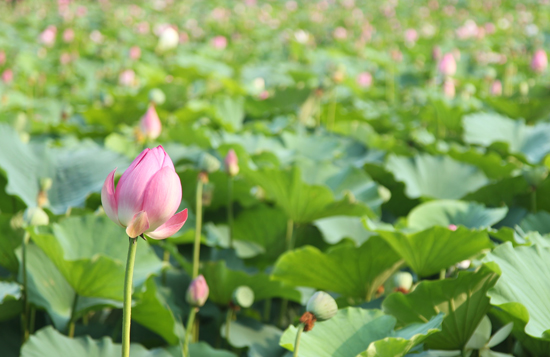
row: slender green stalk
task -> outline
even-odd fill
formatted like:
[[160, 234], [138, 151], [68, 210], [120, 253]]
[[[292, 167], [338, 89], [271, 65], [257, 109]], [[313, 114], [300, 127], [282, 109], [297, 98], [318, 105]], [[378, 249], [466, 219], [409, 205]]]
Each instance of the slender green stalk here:
[[135, 258], [137, 249], [137, 238], [129, 238], [129, 245], [128, 254], [125, 277], [124, 290], [123, 315], [122, 338], [122, 357], [130, 357], [130, 338], [131, 316], [132, 289], [133, 285], [133, 274], [135, 262]]
[[[288, 252], [294, 248], [294, 241], [293, 237], [294, 223], [292, 219], [288, 219], [287, 223], [286, 240], [286, 248]], [[285, 315], [286, 315], [288, 304], [288, 300], [286, 299], [282, 299], [281, 303], [281, 307], [279, 319], [279, 326], [282, 327]]]
[[24, 338], [23, 339], [24, 343], [28, 339], [30, 334], [29, 329], [29, 316], [28, 291], [27, 275], [26, 268], [26, 263], [27, 259], [26, 248], [30, 238], [30, 235], [26, 230], [22, 239], [22, 257], [21, 266], [23, 285], [23, 309], [22, 320], [23, 334]]
[[233, 177], [230, 176], [228, 180], [228, 200], [227, 213], [228, 217], [229, 233], [229, 248], [233, 248]]
[[34, 331], [35, 323], [36, 312], [36, 308], [35, 307], [31, 307], [30, 312], [30, 317], [29, 332], [31, 335]]
[[74, 337], [76, 318], [76, 314], [77, 310], [78, 298], [79, 296], [76, 292], [74, 298], [71, 312], [71, 316], [69, 324], [68, 335], [68, 337], [72, 338]]
[[440, 280], [444, 280], [446, 275], [446, 269], [442, 269], [440, 272], [439, 277]]
[[190, 311], [187, 323], [185, 334], [185, 339], [183, 347], [183, 357], [189, 357], [189, 340], [191, 336], [191, 332], [193, 329], [193, 327], [195, 316], [198, 310], [198, 308], [194, 307], [192, 307]]
[[333, 130], [335, 120], [336, 106], [336, 91], [337, 90], [333, 89], [331, 94], [331, 98], [330, 107], [327, 120], [327, 130]]
[[272, 300], [273, 299], [269, 298], [264, 301], [264, 319], [267, 323], [270, 319], [271, 315], [271, 310]]
[[537, 211], [537, 204], [536, 189], [533, 189], [531, 193], [531, 207], [532, 213], [536, 213]]
[[395, 100], [395, 76], [394, 69], [393, 65], [388, 65], [387, 69], [386, 70], [386, 93], [387, 99], [390, 104], [393, 104]]
[[305, 326], [305, 324], [304, 323], [300, 323], [299, 327], [298, 325], [298, 330], [296, 336], [294, 350], [293, 357], [297, 357], [298, 355], [299, 346], [300, 342], [300, 338]]
[[[163, 258], [163, 262], [169, 264], [170, 257], [170, 253], [168, 250], [164, 250]], [[166, 273], [167, 267], [165, 266], [162, 271], [162, 283], [165, 287], [166, 285]]]
[[233, 317], [233, 309], [230, 307], [228, 307], [228, 310], [226, 315], [225, 334], [226, 340], [229, 346], [230, 327]]
[[195, 235], [193, 255], [193, 272], [192, 277], [193, 279], [197, 277], [199, 272], [200, 248], [200, 244], [202, 225], [202, 201], [203, 183], [200, 177], [197, 182], [196, 199], [196, 220]]

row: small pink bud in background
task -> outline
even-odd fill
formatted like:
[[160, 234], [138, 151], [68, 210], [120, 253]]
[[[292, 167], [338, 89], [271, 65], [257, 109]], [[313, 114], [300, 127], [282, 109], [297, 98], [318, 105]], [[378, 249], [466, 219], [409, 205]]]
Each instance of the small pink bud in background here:
[[535, 52], [531, 62], [531, 66], [532, 70], [538, 73], [541, 73], [545, 71], [547, 67], [548, 63], [547, 55], [545, 51], [541, 49], [540, 49]]
[[268, 99], [270, 95], [269, 92], [270, 91], [264, 90], [258, 95], [258, 97], [260, 100], [264, 100]]
[[4, 51], [0, 51], [0, 65], [1, 65], [5, 64], [6, 60], [6, 55]]
[[189, 42], [189, 36], [186, 31], [182, 31], [179, 36], [179, 43], [182, 44]]
[[219, 49], [225, 49], [227, 45], [227, 41], [226, 37], [222, 36], [216, 36], [211, 40], [211, 44], [214, 48]]
[[494, 80], [491, 86], [491, 95], [496, 96], [501, 96], [502, 94], [502, 84], [500, 80]]
[[152, 140], [158, 138], [161, 133], [162, 129], [162, 125], [157, 113], [153, 104], [150, 104], [148, 109], [146, 113], [142, 117], [140, 121], [140, 128], [145, 137]]
[[347, 38], [347, 30], [343, 27], [338, 27], [334, 30], [333, 35], [333, 37], [337, 40], [343, 40]]
[[226, 172], [232, 177], [236, 176], [239, 172], [238, 158], [234, 150], [230, 149], [226, 156], [224, 161], [225, 167]]
[[145, 149], [132, 163], [119, 180], [115, 190], [114, 178], [116, 169], [107, 176], [101, 192], [102, 205], [107, 216], [117, 224], [126, 228], [126, 232], [129, 237], [134, 238], [144, 233], [154, 239], [164, 239], [176, 233], [183, 225], [187, 218], [187, 209], [175, 214], [181, 202], [182, 194], [181, 181], [174, 168], [172, 161], [161, 145], [153, 149]]
[[444, 76], [452, 76], [456, 73], [457, 67], [457, 65], [454, 56], [450, 53], [446, 53], [443, 57], [439, 63], [439, 72]]
[[55, 42], [56, 35], [57, 33], [57, 29], [54, 25], [50, 25], [40, 34], [39, 38], [41, 43], [42, 43], [47, 46], [52, 46]]
[[124, 86], [133, 86], [135, 82], [135, 73], [133, 70], [129, 69], [120, 73], [119, 78], [119, 83]]
[[490, 23], [486, 23], [484, 26], [486, 34], [489, 35], [495, 33], [496, 29], [496, 26], [492, 23], [488, 22]]
[[60, 59], [60, 63], [63, 65], [67, 65], [71, 60], [72, 59], [70, 54], [65, 52], [61, 54]]
[[457, 226], [453, 224], [449, 224], [448, 229], [452, 231], [456, 231], [458, 227]]
[[76, 15], [79, 17], [84, 17], [87, 13], [87, 8], [84, 6], [79, 6], [76, 10]]
[[186, 296], [186, 300], [188, 304], [194, 307], [202, 307], [205, 303], [208, 298], [209, 292], [209, 288], [205, 279], [203, 275], [199, 275], [199, 276], [192, 280], [187, 290]]
[[2, 74], [1, 78], [4, 83], [8, 84], [12, 82], [13, 80], [13, 71], [10, 69], [6, 69]]
[[63, 41], [67, 43], [69, 43], [73, 41], [74, 39], [74, 30], [72, 29], [65, 29], [63, 33]]
[[133, 60], [138, 60], [141, 56], [141, 51], [140, 47], [136, 46], [132, 46], [129, 51], [129, 57]]
[[446, 97], [450, 98], [454, 98], [455, 94], [455, 89], [454, 80], [451, 78], [446, 78], [443, 84], [443, 92]]
[[439, 61], [441, 58], [442, 53], [441, 52], [441, 48], [438, 46], [434, 46], [432, 50], [432, 57], [435, 61]]
[[405, 42], [407, 42], [409, 44], [414, 44], [418, 39], [418, 34], [416, 30], [414, 29], [407, 29], [405, 32]]
[[359, 86], [365, 88], [367, 88], [371, 86], [372, 84], [372, 75], [368, 72], [363, 72], [358, 75], [356, 80]]

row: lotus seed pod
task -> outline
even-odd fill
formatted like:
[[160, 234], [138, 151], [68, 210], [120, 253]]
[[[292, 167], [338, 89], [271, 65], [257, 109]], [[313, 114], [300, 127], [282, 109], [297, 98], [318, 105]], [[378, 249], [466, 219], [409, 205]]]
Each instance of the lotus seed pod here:
[[318, 291], [310, 298], [306, 306], [306, 310], [314, 315], [318, 321], [324, 321], [329, 319], [336, 315], [338, 311], [338, 307], [336, 301], [327, 293], [322, 291]]
[[413, 282], [413, 278], [411, 274], [407, 272], [398, 272], [388, 279], [385, 284], [385, 292], [388, 294], [397, 291], [405, 293], [409, 292], [412, 286]]
[[208, 173], [212, 173], [218, 171], [221, 165], [219, 160], [215, 157], [205, 152], [201, 156], [199, 162], [199, 168], [201, 171], [205, 171]]
[[51, 178], [47, 177], [45, 178], [41, 178], [40, 181], [40, 189], [43, 191], [47, 191], [52, 187], [53, 181]]
[[187, 290], [186, 296], [186, 300], [191, 306], [196, 307], [202, 307], [205, 303], [208, 298], [209, 292], [209, 288], [203, 275], [199, 275], [197, 278], [193, 279]]
[[27, 208], [23, 214], [23, 218], [24, 226], [30, 226], [49, 225], [49, 217], [44, 210], [38, 207], [33, 207], [31, 208]]
[[254, 302], [254, 292], [250, 287], [246, 286], [240, 286], [234, 290], [232, 297], [232, 302], [236, 305], [245, 308], [251, 307]]
[[224, 160], [225, 168], [226, 172], [232, 177], [236, 176], [239, 172], [238, 158], [234, 150], [230, 149]]
[[164, 93], [161, 89], [155, 88], [149, 91], [149, 100], [157, 105], [161, 105], [165, 103], [166, 97]]
[[548, 175], [548, 171], [546, 167], [544, 166], [537, 166], [535, 167], [529, 167], [524, 169], [522, 173], [522, 174], [524, 178], [530, 186], [537, 187], [545, 180]]

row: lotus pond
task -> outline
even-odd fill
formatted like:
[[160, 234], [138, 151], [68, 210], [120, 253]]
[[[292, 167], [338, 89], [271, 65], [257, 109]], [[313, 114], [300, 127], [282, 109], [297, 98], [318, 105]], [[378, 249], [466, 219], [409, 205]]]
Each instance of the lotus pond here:
[[[440, 357], [550, 356], [550, 99], [548, 63], [550, 7], [548, 1], [325, 0], [99, 1], [1, 1], [0, 6], [0, 351], [1, 356], [162, 357], [292, 357]], [[164, 159], [152, 172], [139, 171], [155, 155]], [[165, 172], [172, 182], [150, 179], [155, 172]], [[135, 253], [134, 270], [127, 274], [127, 259]]]

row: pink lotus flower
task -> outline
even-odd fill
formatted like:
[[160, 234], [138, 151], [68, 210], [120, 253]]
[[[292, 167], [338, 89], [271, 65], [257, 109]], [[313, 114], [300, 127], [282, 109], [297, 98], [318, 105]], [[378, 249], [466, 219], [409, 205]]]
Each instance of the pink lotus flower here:
[[130, 238], [134, 238], [142, 234], [146, 234], [153, 239], [164, 239], [176, 233], [185, 223], [188, 214], [186, 209], [176, 214], [175, 213], [180, 204], [182, 196], [182, 191], [180, 178], [176, 173], [172, 161], [161, 145], [153, 149], [145, 149], [132, 163], [119, 180], [115, 191], [114, 177], [116, 169], [109, 174], [102, 188], [101, 197], [104, 210], [108, 217], [119, 225], [126, 228], [126, 233]]
[[441, 58], [441, 48], [438, 46], [434, 46], [432, 50], [432, 57], [434, 60], [439, 61]]
[[452, 76], [456, 73], [457, 67], [457, 65], [454, 56], [450, 53], [448, 53], [444, 55], [439, 64], [439, 71], [442, 75], [447, 76]]
[[446, 97], [450, 98], [454, 98], [455, 94], [455, 87], [454, 80], [451, 78], [446, 78], [443, 84], [443, 92]]
[[41, 43], [42, 43], [47, 46], [51, 46], [55, 43], [56, 33], [57, 35], [57, 30], [56, 26], [52, 25], [50, 25], [40, 34], [39, 38]]
[[454, 224], [449, 224], [448, 229], [452, 231], [456, 231], [458, 227]]
[[11, 83], [13, 80], [13, 72], [11, 69], [7, 69], [2, 73], [1, 77], [2, 81], [7, 84]]
[[371, 86], [372, 84], [372, 75], [368, 72], [361, 72], [357, 77], [357, 82], [360, 87], [367, 88]]
[[544, 72], [548, 65], [548, 61], [546, 52], [544, 50], [540, 49], [535, 52], [531, 62], [531, 67], [535, 72], [540, 73]]
[[135, 82], [135, 73], [133, 70], [129, 69], [120, 73], [119, 78], [119, 83], [124, 86], [133, 86]]
[[66, 52], [63, 52], [60, 57], [60, 62], [62, 65], [66, 65], [70, 63], [72, 59], [70, 54]]
[[492, 83], [491, 88], [491, 95], [495, 96], [499, 96], [502, 95], [502, 84], [500, 80], [496, 80]]
[[156, 139], [161, 133], [162, 129], [162, 125], [159, 118], [157, 113], [153, 104], [150, 104], [148, 109], [146, 113], [142, 117], [140, 121], [140, 128], [145, 137], [152, 140]]
[[418, 34], [416, 30], [414, 29], [407, 29], [405, 32], [405, 42], [407, 42], [409, 44], [414, 44], [418, 39]]
[[337, 40], [343, 40], [347, 38], [347, 30], [343, 27], [340, 26], [336, 28], [333, 33], [333, 37]]
[[65, 29], [63, 33], [63, 41], [67, 43], [69, 43], [73, 41], [74, 39], [74, 30], [72, 29]]
[[6, 61], [6, 55], [4, 51], [0, 51], [0, 65], [3, 65]]
[[136, 60], [140, 58], [141, 56], [141, 51], [140, 47], [136, 46], [132, 46], [134, 47], [131, 47], [129, 52], [129, 56], [132, 60]]
[[209, 292], [209, 288], [203, 275], [200, 275], [194, 279], [193, 279], [187, 290], [186, 296], [186, 300], [191, 306], [196, 307], [202, 307], [205, 303], [208, 298]]
[[230, 149], [224, 160], [225, 168], [227, 173], [231, 176], [236, 176], [239, 172], [238, 158], [234, 150]]
[[225, 49], [227, 45], [227, 41], [226, 37], [222, 36], [216, 36], [211, 40], [211, 44], [214, 48], [219, 49]]

